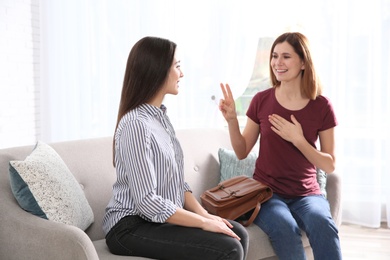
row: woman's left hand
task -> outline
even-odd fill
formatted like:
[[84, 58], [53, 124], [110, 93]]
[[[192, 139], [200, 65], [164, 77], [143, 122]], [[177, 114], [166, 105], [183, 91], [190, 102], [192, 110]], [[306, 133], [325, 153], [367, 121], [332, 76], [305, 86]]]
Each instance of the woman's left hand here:
[[304, 138], [303, 133], [303, 131], [301, 125], [297, 120], [294, 115], [291, 115], [291, 119], [292, 123], [280, 116], [276, 114], [273, 114], [269, 116], [269, 120], [271, 124], [271, 129], [277, 134], [285, 140], [290, 142], [294, 144], [303, 138]]

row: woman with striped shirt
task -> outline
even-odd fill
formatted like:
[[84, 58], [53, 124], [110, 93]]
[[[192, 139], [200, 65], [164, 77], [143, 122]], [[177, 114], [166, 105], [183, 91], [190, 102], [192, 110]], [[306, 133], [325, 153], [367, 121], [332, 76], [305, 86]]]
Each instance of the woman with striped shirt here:
[[154, 37], [144, 37], [135, 44], [129, 54], [123, 85], [113, 145], [114, 161], [117, 177], [113, 187], [113, 195], [107, 207], [103, 223], [103, 228], [106, 234], [106, 242], [111, 252], [120, 255], [140, 256], [157, 259], [245, 259], [248, 246], [248, 236], [245, 229], [239, 223], [209, 214], [194, 197], [189, 186], [184, 179], [184, 163], [182, 150], [166, 112], [166, 108], [162, 103], [166, 94], [178, 95], [179, 82], [183, 75], [176, 54], [176, 44], [166, 39]]

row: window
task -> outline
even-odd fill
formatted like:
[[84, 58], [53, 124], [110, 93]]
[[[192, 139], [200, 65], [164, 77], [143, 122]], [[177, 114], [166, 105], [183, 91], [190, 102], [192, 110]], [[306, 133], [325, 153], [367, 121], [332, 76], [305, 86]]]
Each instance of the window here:
[[268, 37], [261, 37], [258, 42], [256, 55], [253, 70], [252, 75], [247, 88], [244, 90], [243, 94], [236, 99], [236, 109], [238, 117], [240, 127], [243, 128], [246, 122], [246, 112], [254, 95], [258, 92], [267, 88], [271, 87], [269, 76], [269, 61], [270, 51], [274, 38]]

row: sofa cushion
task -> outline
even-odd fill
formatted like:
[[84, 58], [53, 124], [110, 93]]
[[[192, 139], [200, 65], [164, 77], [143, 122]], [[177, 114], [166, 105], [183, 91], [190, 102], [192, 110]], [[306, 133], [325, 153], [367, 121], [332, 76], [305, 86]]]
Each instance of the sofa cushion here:
[[[250, 152], [246, 159], [240, 160], [238, 159], [234, 151], [229, 149], [220, 148], [218, 152], [219, 159], [220, 165], [220, 182], [239, 175], [245, 175], [249, 177], [253, 177], [253, 173], [254, 173], [257, 156], [256, 152]], [[322, 193], [326, 196], [326, 181], [327, 181], [326, 177], [326, 173], [322, 169], [317, 169], [317, 181], [319, 184]]]
[[91, 208], [80, 185], [61, 158], [53, 148], [42, 142], [37, 142], [37, 144], [29, 156], [24, 161], [10, 161], [9, 166], [9, 171], [11, 188], [14, 195], [20, 206], [25, 210], [37, 216], [57, 222], [72, 225], [78, 227], [83, 230], [87, 229], [94, 220], [94, 216]]
[[257, 157], [257, 153], [251, 152], [245, 159], [241, 160], [238, 159], [233, 150], [228, 149], [224, 148], [220, 148], [218, 151], [218, 155], [220, 164], [220, 182], [231, 178], [240, 175], [245, 175], [249, 177], [253, 177], [253, 175], [255, 168], [255, 164]]

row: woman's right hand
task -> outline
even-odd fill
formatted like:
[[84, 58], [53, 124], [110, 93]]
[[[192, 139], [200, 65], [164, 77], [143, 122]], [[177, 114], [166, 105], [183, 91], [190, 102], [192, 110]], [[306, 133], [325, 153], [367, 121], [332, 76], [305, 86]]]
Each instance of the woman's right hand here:
[[235, 102], [229, 85], [227, 84], [220, 83], [220, 86], [223, 93], [224, 99], [221, 99], [219, 103], [219, 109], [222, 113], [226, 121], [229, 123], [229, 121], [237, 119], [237, 115], [235, 106]]
[[[233, 232], [231, 228], [233, 228], [232, 224], [227, 220], [218, 216], [213, 215], [206, 212], [205, 214], [200, 214], [181, 208], [176, 208], [176, 212], [165, 221], [168, 223], [184, 226], [197, 228], [201, 228], [202, 230], [212, 232], [225, 234], [237, 239], [240, 240], [240, 238]], [[190, 205], [194, 201], [190, 199]], [[189, 198], [190, 196], [185, 197]]]
[[222, 218], [216, 219], [210, 219], [206, 218], [206, 219], [203, 225], [202, 224], [202, 229], [206, 231], [218, 233], [222, 233], [237, 239], [240, 240], [241, 240], [239, 236], [233, 232], [231, 223], [227, 221], [228, 220]]

